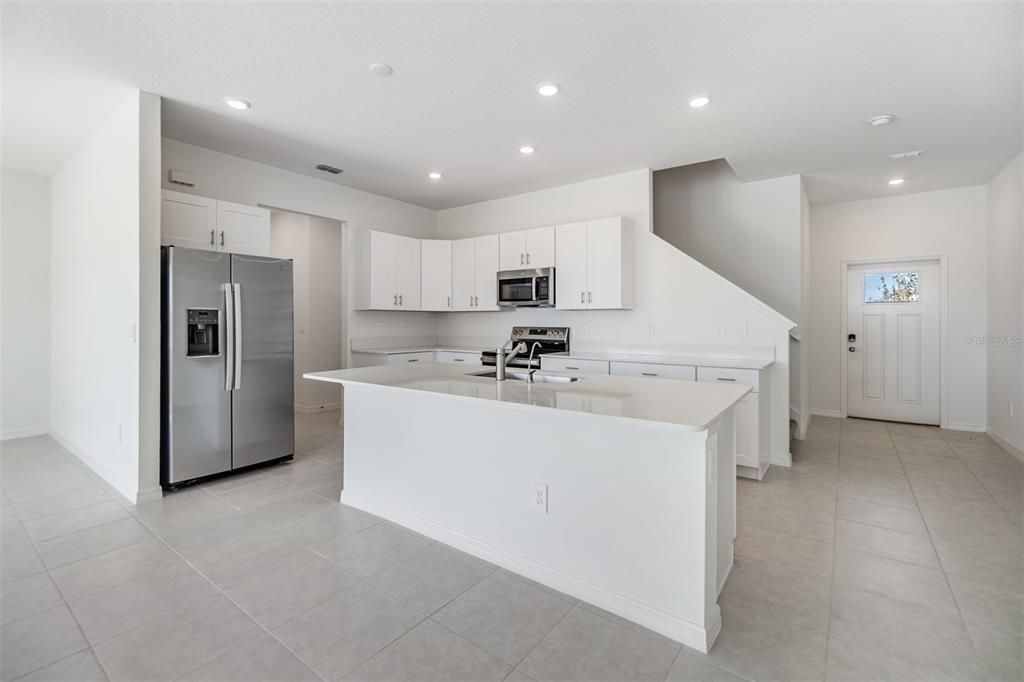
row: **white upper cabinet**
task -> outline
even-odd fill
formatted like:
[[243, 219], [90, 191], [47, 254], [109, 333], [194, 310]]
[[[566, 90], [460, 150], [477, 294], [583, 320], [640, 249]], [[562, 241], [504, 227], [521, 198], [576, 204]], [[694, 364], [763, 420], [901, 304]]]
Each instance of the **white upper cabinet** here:
[[421, 269], [420, 240], [377, 231], [361, 231], [354, 236], [355, 294], [355, 308], [365, 310], [418, 310], [420, 306], [420, 275]]
[[624, 309], [632, 306], [632, 252], [629, 231], [621, 216], [556, 226], [556, 306], [560, 309]]
[[189, 248], [213, 250], [217, 248], [216, 222], [217, 218], [216, 200], [188, 194], [164, 190], [162, 194], [161, 227], [161, 243]]
[[499, 269], [499, 235], [489, 235], [481, 237], [454, 241], [452, 245], [452, 310], [461, 311], [473, 311], [498, 310], [496, 276]]
[[549, 226], [499, 234], [500, 249], [499, 270], [509, 270], [550, 267], [555, 265], [555, 230], [554, 226]]
[[161, 243], [183, 247], [264, 256], [268, 256], [270, 251], [270, 213], [267, 209], [217, 200], [205, 197], [167, 190], [162, 190]]
[[217, 240], [219, 249], [226, 252], [262, 256], [270, 256], [270, 212], [263, 208], [221, 201], [217, 201]]
[[556, 258], [555, 241], [555, 226], [548, 226], [526, 230], [526, 266], [534, 268], [554, 267]]
[[499, 240], [497, 235], [480, 236], [474, 239], [476, 260], [475, 269], [475, 280], [476, 296], [474, 309], [493, 311], [499, 310], [497, 303], [497, 273], [499, 269]]
[[500, 254], [499, 263], [499, 270], [512, 270], [521, 269], [527, 267], [525, 263], [526, 253], [526, 231], [517, 231], [515, 232], [500, 233], [499, 238], [499, 250]]
[[453, 251], [452, 242], [447, 240], [421, 240], [421, 310], [444, 311], [452, 309], [453, 264]]

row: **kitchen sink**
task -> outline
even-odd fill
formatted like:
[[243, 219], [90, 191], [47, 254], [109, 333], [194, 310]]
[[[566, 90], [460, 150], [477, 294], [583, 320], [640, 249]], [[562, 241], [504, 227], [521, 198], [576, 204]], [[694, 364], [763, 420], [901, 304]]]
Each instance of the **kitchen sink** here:
[[[562, 384], [571, 383], [579, 381], [579, 377], [548, 375], [538, 373], [534, 373], [532, 379], [532, 383], [545, 383]], [[506, 370], [506, 380], [512, 380], [529, 382], [529, 374], [525, 372], [516, 372]], [[486, 371], [472, 374], [472, 376], [494, 379], [496, 378], [496, 371]]]

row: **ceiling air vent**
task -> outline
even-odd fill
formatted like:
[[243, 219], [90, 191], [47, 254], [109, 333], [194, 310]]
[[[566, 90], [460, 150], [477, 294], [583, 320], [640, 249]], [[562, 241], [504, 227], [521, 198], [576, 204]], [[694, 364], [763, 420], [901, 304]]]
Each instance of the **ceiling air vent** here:
[[316, 165], [316, 169], [322, 171], [335, 175], [340, 175], [343, 171], [343, 169], [321, 163]]
[[890, 154], [889, 155], [890, 160], [894, 161], [917, 158], [926, 153], [924, 149], [910, 151]]

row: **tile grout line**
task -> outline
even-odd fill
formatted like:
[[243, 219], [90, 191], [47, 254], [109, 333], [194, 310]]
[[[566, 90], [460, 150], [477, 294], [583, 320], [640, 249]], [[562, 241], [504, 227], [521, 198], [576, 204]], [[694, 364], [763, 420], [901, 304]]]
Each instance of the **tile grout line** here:
[[[60, 597], [62, 602], [61, 606], [65, 609], [77, 628], [86, 648], [74, 652], [60, 659], [48, 663], [24, 674], [17, 679], [24, 678], [49, 666], [80, 654], [85, 651], [89, 651], [105, 676], [110, 679], [109, 673], [96, 654], [79, 621], [70, 607], [70, 604], [57, 582], [53, 578], [52, 573], [37, 551], [35, 544], [29, 538], [29, 545], [43, 569], [48, 578]], [[43, 613], [52, 609], [46, 609], [4, 625], [4, 629], [9, 625]], [[16, 518], [21, 522], [16, 509], [11, 508]], [[38, 572], [30, 575], [38, 575]]]
[[[984, 667], [975, 645], [965, 618], [944, 566], [940, 555], [935, 545], [931, 530], [920, 507], [918, 496], [914, 489], [913, 483], [908, 475], [908, 482], [924, 526], [931, 546], [945, 583], [952, 599], [962, 626], [968, 637], [974, 657], [974, 662], [979, 672], [984, 675]], [[898, 458], [906, 476], [906, 469], [897, 449]], [[954, 452], [959, 461], [959, 454]]]

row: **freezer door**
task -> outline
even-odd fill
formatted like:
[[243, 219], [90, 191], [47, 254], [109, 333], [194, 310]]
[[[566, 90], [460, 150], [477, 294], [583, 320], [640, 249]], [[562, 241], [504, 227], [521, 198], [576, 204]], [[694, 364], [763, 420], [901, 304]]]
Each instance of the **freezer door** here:
[[[225, 390], [225, 308], [223, 284], [230, 281], [230, 262], [228, 254], [174, 247], [163, 247], [163, 298], [161, 479], [164, 486], [231, 470], [230, 393]], [[194, 311], [218, 311], [217, 354], [197, 352], [189, 353], [189, 312]]]
[[235, 363], [234, 389], [232, 395], [233, 468], [238, 468], [294, 454], [293, 344], [293, 270], [291, 261], [235, 254], [231, 256], [232, 279], [235, 295], [235, 347], [240, 354], [240, 360]]

